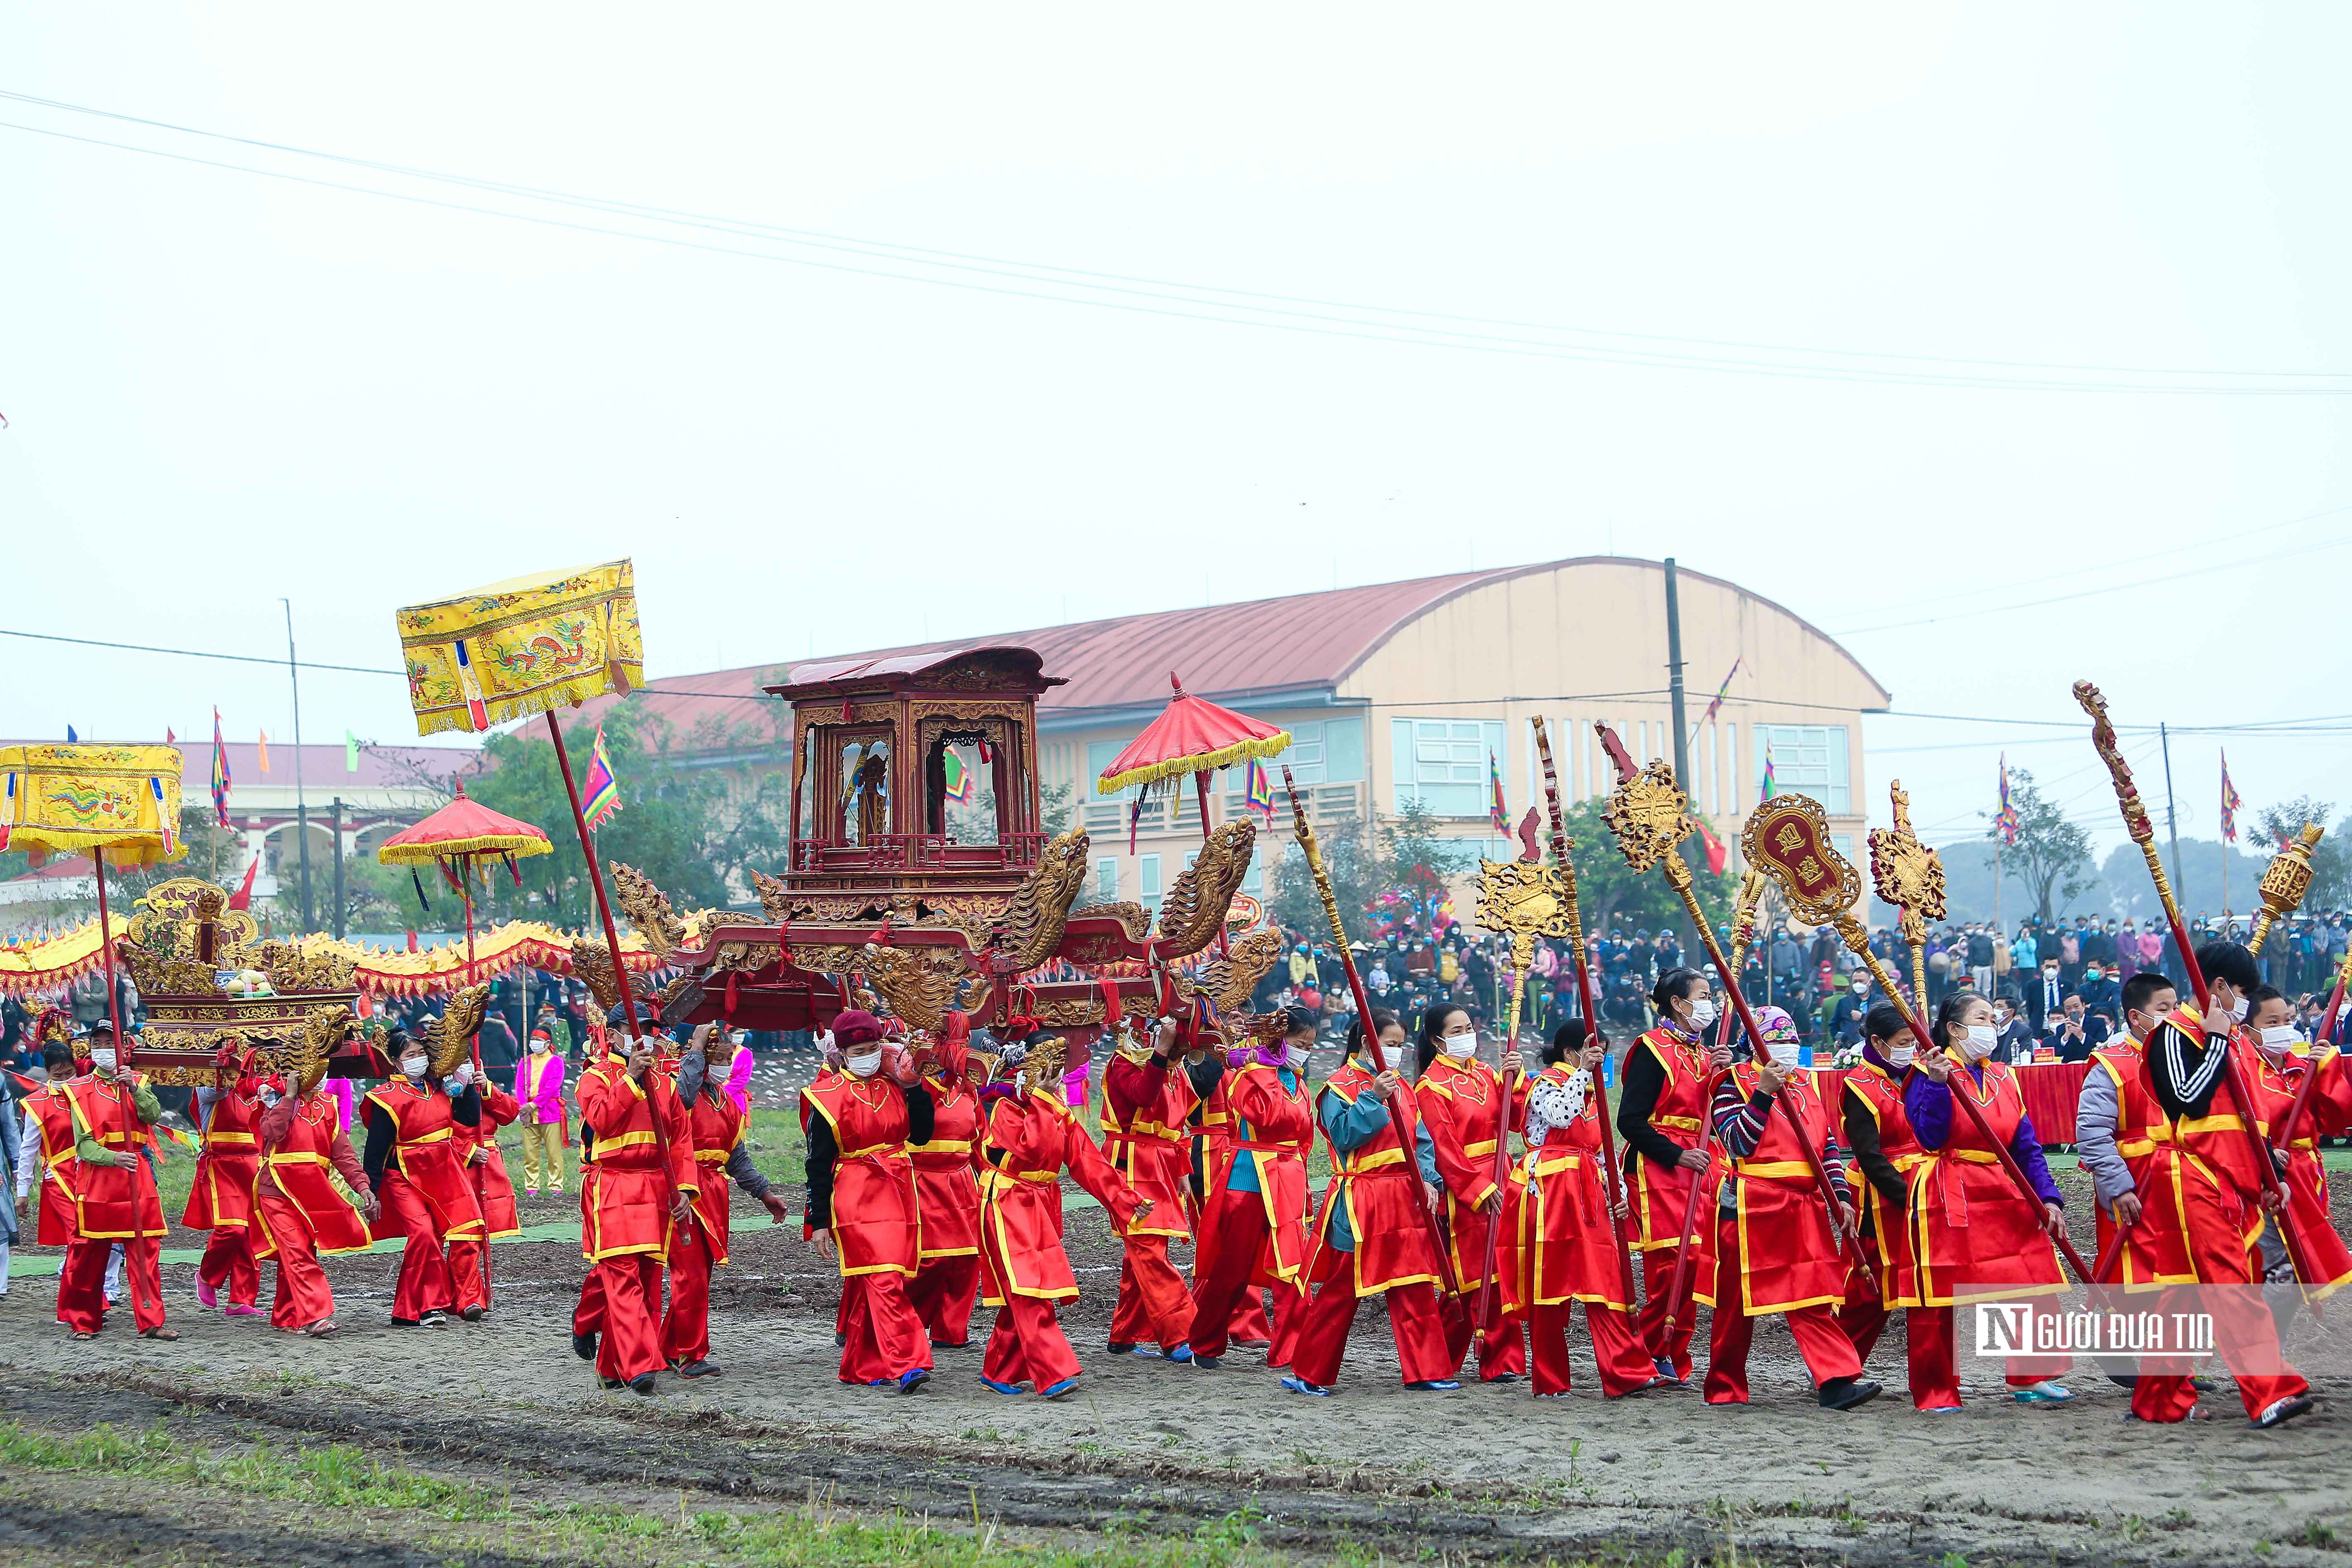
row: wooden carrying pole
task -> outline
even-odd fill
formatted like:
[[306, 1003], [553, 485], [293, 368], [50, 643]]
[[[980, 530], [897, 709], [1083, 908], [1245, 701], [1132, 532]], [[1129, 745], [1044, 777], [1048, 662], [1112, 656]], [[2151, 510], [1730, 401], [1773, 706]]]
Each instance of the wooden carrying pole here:
[[[1671, 766], [1661, 762], [1653, 764], [1672, 797], [1672, 823], [1641, 822], [1647, 841], [1637, 846], [1613, 816], [1611, 826], [1619, 832], [1630, 863], [1639, 871], [1654, 860], [1662, 865], [1669, 883], [1683, 900], [1758, 1059], [1769, 1055], [1761, 1030], [1738, 987], [1736, 975], [1697, 900], [1690, 872], [1676, 846], [1691, 826], [1680, 790], [1673, 784]], [[1774, 1096], [1774, 1101], [1787, 1120], [1809, 1167], [1833, 1232], [1875, 1294], [1881, 1287], [1854, 1228], [1849, 1226], [1822, 1160], [1788, 1096]], [[1594, 725], [1621, 780], [1621, 792], [1640, 775], [1620, 738], [1603, 721]], [[1702, 1122], [1712, 1121], [1711, 1102], [1702, 1112]], [[1649, 814], [1636, 807], [1637, 815], [1646, 818]]]
[[[1287, 764], [1283, 767], [1284, 785], [1293, 808], [1295, 831], [1324, 910], [1360, 1023], [1365, 1050], [1376, 1075], [1388, 1071], [1387, 1058], [1374, 1025], [1369, 995], [1348, 945], [1348, 939], [1330, 879]], [[1444, 1241], [1427, 1205], [1419, 1199], [1420, 1168], [1414, 1130], [1392, 1096], [1388, 1104], [1391, 1122], [1417, 1189], [1412, 1207], [1423, 1217], [1424, 1226], [1453, 1294], [1460, 1294]]]
[[[1531, 721], [1542, 769], [1552, 850], [1567, 887], [1567, 909], [1580, 1008], [1589, 1034], [1588, 1043], [1606, 1043], [1597, 1015], [1589, 956], [1583, 936], [1573, 868], [1560, 803], [1554, 759], [1543, 717], [1536, 715]], [[1604, 1184], [1610, 1209], [1610, 1226], [1620, 1257], [1622, 1282], [1629, 1306], [1635, 1299], [1630, 1245], [1617, 1214], [1623, 1194], [1606, 1083], [1602, 1075], [1595, 1073], [1592, 1081], [1603, 1159]]]

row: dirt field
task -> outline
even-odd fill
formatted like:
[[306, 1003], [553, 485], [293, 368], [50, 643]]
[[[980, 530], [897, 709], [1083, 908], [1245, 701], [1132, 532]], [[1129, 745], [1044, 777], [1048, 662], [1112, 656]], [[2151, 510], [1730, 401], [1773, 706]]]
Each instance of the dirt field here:
[[[1958, 1416], [1926, 1418], [1895, 1395], [1846, 1417], [1818, 1412], [1784, 1330], [1760, 1331], [1750, 1407], [1708, 1411], [1693, 1393], [1534, 1404], [1523, 1384], [1433, 1395], [1403, 1393], [1378, 1309], [1367, 1309], [1338, 1399], [1301, 1400], [1241, 1352], [1213, 1373], [1104, 1352], [1118, 1252], [1097, 1211], [1072, 1214], [1072, 1254], [1086, 1292], [1065, 1319], [1088, 1372], [1081, 1393], [1056, 1404], [998, 1396], [977, 1383], [978, 1351], [942, 1352], [930, 1390], [911, 1399], [840, 1385], [830, 1329], [838, 1284], [797, 1238], [738, 1206], [746, 1226], [719, 1290], [713, 1333], [725, 1377], [694, 1385], [666, 1377], [660, 1399], [604, 1394], [567, 1347], [568, 1316], [583, 1266], [560, 1241], [499, 1247], [494, 1314], [442, 1332], [387, 1326], [391, 1255], [335, 1260], [345, 1333], [311, 1342], [200, 1310], [188, 1266], [165, 1270], [176, 1345], [121, 1334], [75, 1346], [52, 1321], [53, 1282], [23, 1279], [0, 1306], [0, 1454], [12, 1496], [0, 1531], [16, 1562], [149, 1561], [381, 1563], [677, 1560], [677, 1542], [639, 1527], [694, 1533], [700, 1561], [807, 1562], [814, 1540], [883, 1553], [882, 1536], [839, 1536], [839, 1530], [912, 1530], [911, 1559], [971, 1561], [1068, 1551], [1194, 1561], [1269, 1556], [1858, 1563], [2338, 1562], [2352, 1520], [2333, 1482], [2351, 1430], [2332, 1408], [2279, 1435], [2255, 1435], [2236, 1419], [2162, 1430], [2123, 1422], [2124, 1394], [2085, 1373], [2068, 1409], [2019, 1409], [1988, 1381]], [[340, 1443], [360, 1462], [401, 1466], [394, 1502], [303, 1507], [341, 1495], [314, 1478], [263, 1487], [274, 1454], [317, 1455]], [[692, 1520], [715, 1508], [730, 1531], [797, 1529], [770, 1555], [727, 1556]], [[54, 1448], [102, 1423], [134, 1436], [160, 1423], [167, 1439], [128, 1458]], [[538, 1197], [525, 1222], [565, 1218], [576, 1200]], [[1888, 1345], [1873, 1370], [1900, 1389], [1899, 1354]]]

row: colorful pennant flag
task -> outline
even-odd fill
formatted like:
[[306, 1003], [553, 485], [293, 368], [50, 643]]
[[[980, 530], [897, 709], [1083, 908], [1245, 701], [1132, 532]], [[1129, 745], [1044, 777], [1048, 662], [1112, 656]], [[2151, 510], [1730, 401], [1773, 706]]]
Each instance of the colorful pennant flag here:
[[225, 829], [231, 826], [227, 807], [227, 802], [232, 784], [232, 775], [225, 750], [219, 713], [215, 708], [215, 731], [210, 787], [217, 826]]
[[1774, 761], [1770, 746], [1768, 742], [1765, 756], [1760, 799], [1770, 800], [1776, 793], [1776, 777]]
[[1744, 660], [1744, 655], [1735, 658], [1734, 664], [1725, 677], [1708, 705], [1694, 726], [1689, 739], [1695, 741], [1699, 730], [1715, 718], [1725, 700], [1730, 684]]
[[168, 746], [176, 744], [176, 734], [173, 728], [167, 725], [167, 730], [165, 744]]
[[69, 723], [67, 727], [67, 744], [78, 744], [79, 740], [75, 726]]
[[964, 765], [954, 748], [950, 746], [942, 751], [944, 794], [947, 800], [966, 805], [971, 804], [977, 797], [977, 787], [973, 773]]
[[2231, 782], [2224, 751], [2221, 754], [2221, 820], [2222, 837], [2225, 842], [2233, 843], [2238, 839], [2236, 814], [2242, 802]]
[[1509, 831], [1508, 815], [1498, 763], [1494, 752], [1489, 752], [1489, 766], [1491, 799], [1490, 805], [1490, 820], [1496, 833], [1507, 835]]
[[1727, 847], [1711, 832], [1703, 819], [1693, 817], [1703, 844], [1710, 874], [1721, 876], [1727, 862]]
[[196, 1140], [189, 1131], [166, 1122], [157, 1122], [152, 1125], [152, 1131], [156, 1136], [174, 1146], [191, 1152], [196, 1152], [199, 1146]]
[[1245, 807], [1264, 814], [1270, 826], [1274, 809], [1274, 795], [1269, 775], [1261, 758], [1253, 757], [1249, 760], [1245, 778]]
[[257, 731], [258, 769], [261, 773], [268, 773], [270, 770], [268, 752], [268, 741], [265, 731]]
[[354, 773], [358, 770], [361, 742], [354, 733], [347, 730], [345, 738], [346, 751], [346, 773]]
[[600, 722], [593, 745], [584, 794], [583, 813], [585, 822], [592, 831], [597, 828], [623, 807], [616, 779], [611, 765], [603, 727]]
[[1999, 790], [2000, 808], [1995, 819], [1995, 826], [2005, 846], [2014, 847], [2019, 841], [2022, 831], [2021, 818], [2011, 802], [2004, 752], [2000, 758]]

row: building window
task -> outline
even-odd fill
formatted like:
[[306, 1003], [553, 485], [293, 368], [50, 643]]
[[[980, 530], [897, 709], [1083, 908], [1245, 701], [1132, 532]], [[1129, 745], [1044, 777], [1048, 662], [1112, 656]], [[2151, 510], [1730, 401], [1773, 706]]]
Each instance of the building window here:
[[1748, 803], [1739, 797], [1738, 783], [1739, 749], [1738, 741], [1738, 727], [1736, 722], [1726, 721], [1722, 727], [1722, 752], [1726, 787], [1726, 808], [1728, 815], [1742, 815]]
[[1843, 726], [1754, 725], [1755, 756], [1752, 787], [1754, 798], [1760, 798], [1767, 755], [1772, 763], [1776, 793], [1804, 794], [1819, 801], [1830, 815], [1852, 815], [1847, 729]]
[[1363, 720], [1351, 718], [1289, 723], [1292, 742], [1280, 756], [1279, 764], [1289, 768], [1297, 784], [1355, 783], [1364, 779]]
[[1506, 748], [1503, 722], [1437, 719], [1396, 719], [1391, 721], [1392, 810], [1402, 813], [1409, 801], [1419, 799], [1430, 814], [1443, 817], [1482, 818], [1489, 815], [1488, 759], [1491, 753], [1499, 764]]
[[1241, 891], [1262, 898], [1265, 890], [1265, 876], [1263, 863], [1254, 856], [1241, 885]]
[[1141, 855], [1139, 859], [1141, 901], [1146, 908], [1156, 914], [1161, 902], [1160, 856], [1155, 853]]
[[1118, 859], [1114, 857], [1103, 857], [1095, 860], [1095, 901], [1105, 903], [1116, 901], [1118, 897]]
[[1703, 781], [1704, 808], [1708, 815], [1717, 814], [1717, 782], [1715, 763], [1715, 726], [1709, 723], [1701, 734], [1702, 756], [1697, 768]]

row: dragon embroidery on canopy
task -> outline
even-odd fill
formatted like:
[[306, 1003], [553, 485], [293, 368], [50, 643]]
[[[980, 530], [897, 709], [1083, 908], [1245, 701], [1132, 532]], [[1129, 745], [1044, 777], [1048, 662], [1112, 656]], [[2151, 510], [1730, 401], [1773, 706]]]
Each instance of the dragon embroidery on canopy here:
[[1161, 957], [1185, 957], [1204, 948], [1223, 927], [1234, 897], [1247, 872], [1253, 850], [1256, 825], [1247, 817], [1227, 822], [1210, 834], [1194, 863], [1180, 876], [1161, 907], [1158, 942]]
[[1045, 848], [1036, 866], [1024, 880], [1003, 914], [993, 924], [990, 944], [998, 952], [997, 968], [1012, 973], [1025, 972], [1045, 963], [1059, 949], [1071, 908], [1085, 879], [1090, 838], [1083, 830], [1074, 828], [1055, 837]]

